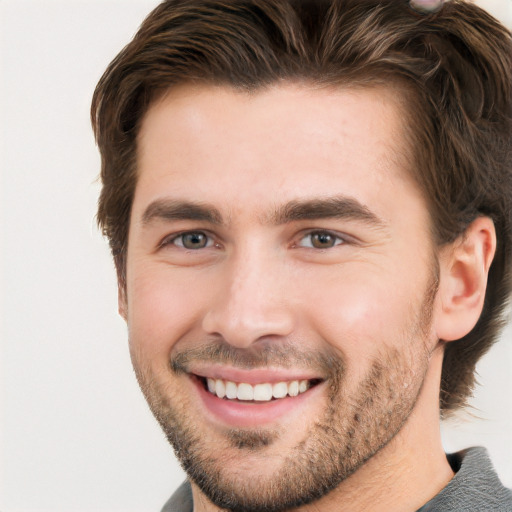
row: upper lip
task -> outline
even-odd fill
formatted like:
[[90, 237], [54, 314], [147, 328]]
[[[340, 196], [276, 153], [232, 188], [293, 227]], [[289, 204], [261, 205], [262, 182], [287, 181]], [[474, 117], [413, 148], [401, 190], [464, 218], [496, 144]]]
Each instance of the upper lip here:
[[296, 369], [268, 368], [243, 369], [219, 365], [208, 365], [200, 366], [190, 368], [190, 373], [203, 378], [221, 379], [227, 381], [239, 383], [245, 383], [254, 385], [261, 383], [274, 383], [286, 381], [303, 380], [322, 380], [322, 377], [314, 373], [310, 370]]

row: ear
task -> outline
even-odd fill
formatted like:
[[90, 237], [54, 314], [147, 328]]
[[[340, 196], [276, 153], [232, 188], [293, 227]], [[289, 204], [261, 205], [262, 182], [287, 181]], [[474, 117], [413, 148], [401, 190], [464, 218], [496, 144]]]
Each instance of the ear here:
[[479, 319], [484, 303], [488, 274], [496, 250], [496, 235], [493, 221], [487, 217], [480, 217], [473, 221], [462, 236], [441, 250], [439, 261], [440, 267], [440, 276], [435, 315], [435, 326], [438, 339], [448, 341], [460, 339], [471, 331]]
[[118, 311], [121, 317], [127, 322], [127, 308], [126, 285], [123, 280], [118, 279]]

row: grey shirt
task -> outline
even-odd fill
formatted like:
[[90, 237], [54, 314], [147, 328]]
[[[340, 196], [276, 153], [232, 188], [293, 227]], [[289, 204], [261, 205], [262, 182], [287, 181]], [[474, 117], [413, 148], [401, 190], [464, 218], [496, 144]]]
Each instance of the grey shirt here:
[[[503, 486], [493, 468], [486, 451], [484, 448], [471, 448], [455, 454], [448, 455], [448, 460], [456, 474], [446, 487], [435, 497], [416, 512], [512, 512], [512, 491]], [[191, 488], [187, 481], [177, 490], [165, 505], [161, 512], [193, 512], [193, 504]]]
[[448, 456], [448, 460], [456, 473], [454, 477], [442, 491], [417, 512], [512, 512], [512, 491], [504, 487], [500, 481], [484, 448], [472, 448]]

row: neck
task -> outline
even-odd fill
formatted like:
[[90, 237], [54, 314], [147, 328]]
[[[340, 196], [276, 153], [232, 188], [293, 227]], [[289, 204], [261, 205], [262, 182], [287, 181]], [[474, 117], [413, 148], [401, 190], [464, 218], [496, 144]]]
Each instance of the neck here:
[[[365, 512], [370, 509], [374, 512], [415, 512], [436, 495], [446, 486], [453, 476], [453, 472], [446, 458], [441, 440], [439, 414], [439, 391], [443, 354], [443, 348], [441, 344], [433, 352], [425, 381], [414, 410], [398, 434], [383, 448], [352, 475], [326, 496], [292, 512]], [[197, 487], [193, 484], [194, 512], [221, 512], [202, 495]]]

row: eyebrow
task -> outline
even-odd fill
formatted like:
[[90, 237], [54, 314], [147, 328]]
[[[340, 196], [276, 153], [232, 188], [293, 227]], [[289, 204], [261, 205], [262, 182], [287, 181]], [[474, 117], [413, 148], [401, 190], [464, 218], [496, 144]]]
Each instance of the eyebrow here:
[[218, 209], [210, 205], [187, 201], [167, 199], [160, 199], [151, 203], [145, 210], [142, 216], [142, 223], [146, 225], [157, 219], [169, 221], [186, 220], [204, 221], [216, 225], [222, 224], [222, 217]]
[[[276, 225], [280, 225], [292, 222], [308, 220], [317, 220], [329, 218], [353, 220], [361, 222], [374, 227], [383, 227], [388, 224], [374, 213], [366, 206], [353, 198], [342, 196], [325, 198], [315, 198], [307, 200], [294, 200], [276, 208], [274, 212], [265, 217], [265, 222]], [[185, 220], [203, 221], [216, 225], [223, 225], [223, 219], [219, 210], [210, 204], [184, 200], [164, 199], [158, 199], [151, 203], [145, 210], [142, 216], [142, 224], [147, 225], [156, 220], [174, 221]]]
[[376, 227], [383, 227], [388, 224], [373, 212], [366, 206], [354, 198], [343, 196], [335, 196], [337, 197], [322, 198], [303, 201], [292, 201], [283, 206], [278, 208], [271, 218], [271, 222], [275, 224], [284, 224], [289, 222], [307, 220], [315, 220], [327, 218], [352, 220], [362, 222], [368, 225]]

